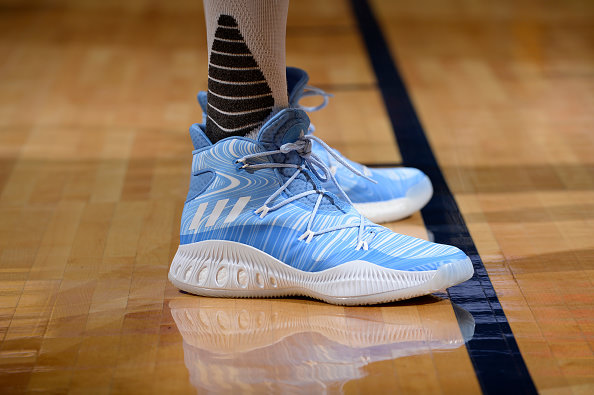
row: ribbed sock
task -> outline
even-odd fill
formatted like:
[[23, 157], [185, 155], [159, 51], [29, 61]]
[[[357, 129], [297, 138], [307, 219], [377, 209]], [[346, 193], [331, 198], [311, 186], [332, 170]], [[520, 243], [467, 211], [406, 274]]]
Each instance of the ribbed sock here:
[[253, 137], [268, 117], [277, 110], [288, 106], [285, 51], [286, 22], [288, 9], [288, 0], [204, 0], [209, 54], [208, 89], [208, 98], [206, 134], [213, 143], [224, 138], [234, 135]]

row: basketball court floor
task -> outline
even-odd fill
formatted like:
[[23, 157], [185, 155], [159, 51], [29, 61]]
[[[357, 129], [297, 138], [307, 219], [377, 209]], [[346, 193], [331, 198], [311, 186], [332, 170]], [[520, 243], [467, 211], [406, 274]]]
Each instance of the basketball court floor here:
[[2, 0], [0, 8], [0, 392], [5, 393], [376, 393], [510, 393], [591, 394], [594, 384], [594, 1], [463, 1], [291, 0], [287, 33], [287, 64], [307, 69], [312, 84], [334, 94], [328, 107], [311, 115], [317, 135], [352, 159], [373, 166], [404, 164], [422, 168], [433, 180], [436, 195], [423, 212], [387, 226], [398, 232], [459, 246], [472, 258], [476, 274], [470, 281], [427, 297], [372, 307], [339, 307], [304, 298], [245, 300], [204, 298], [181, 293], [167, 281], [167, 270], [178, 245], [179, 223], [189, 177], [192, 145], [186, 130], [202, 117], [194, 95], [206, 88], [207, 52], [201, 0], [150, 1]]

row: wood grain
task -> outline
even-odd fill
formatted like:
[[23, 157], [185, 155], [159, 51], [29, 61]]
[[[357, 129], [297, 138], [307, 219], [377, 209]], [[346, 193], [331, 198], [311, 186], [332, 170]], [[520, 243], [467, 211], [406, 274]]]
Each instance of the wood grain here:
[[[481, 392], [461, 333], [452, 305], [444, 294], [379, 307], [343, 308], [304, 299], [256, 300], [208, 299], [180, 293], [167, 280], [168, 267], [177, 246], [179, 221], [186, 192], [192, 146], [186, 129], [201, 116], [194, 94], [206, 88], [206, 41], [200, 0], [118, 2], [59, 0], [49, 3], [27, 0], [0, 3], [0, 387], [8, 393], [195, 393], [199, 391], [280, 392], [303, 390], [336, 392], [473, 393]], [[588, 393], [594, 384], [594, 288], [593, 189], [594, 101], [593, 5], [589, 1], [462, 2], [439, 0], [416, 2], [371, 1], [408, 86], [435, 153], [460, 206], [504, 308], [536, 386], [541, 392]], [[367, 55], [347, 0], [291, 2], [287, 34], [287, 64], [307, 69], [312, 83], [336, 95], [327, 108], [311, 116], [320, 136], [352, 159], [371, 164], [397, 163], [401, 160]], [[395, 231], [430, 239], [418, 213], [402, 222], [386, 225]]]

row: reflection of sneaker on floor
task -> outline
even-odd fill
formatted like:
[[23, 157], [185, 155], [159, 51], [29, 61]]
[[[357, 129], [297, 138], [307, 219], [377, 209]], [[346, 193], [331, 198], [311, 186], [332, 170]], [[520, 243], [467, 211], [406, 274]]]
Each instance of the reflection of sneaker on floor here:
[[198, 124], [191, 127], [191, 136], [195, 147], [189, 191], [182, 215], [180, 245], [170, 268], [169, 277], [174, 285], [187, 292], [209, 296], [240, 297], [260, 297], [304, 295], [339, 304], [365, 304], [385, 302], [427, 294], [460, 283], [473, 275], [472, 264], [463, 252], [454, 247], [436, 244], [394, 233], [365, 219], [340, 197], [323, 189], [320, 180], [328, 177], [329, 172], [311, 151], [311, 141], [318, 138], [303, 133], [309, 128], [309, 119], [303, 111], [296, 109], [284, 109], [271, 118], [260, 130], [257, 140], [241, 137], [230, 137], [211, 145]]
[[424, 310], [402, 306], [387, 306], [382, 308], [379, 321], [370, 316], [366, 310], [318, 304], [308, 304], [306, 309], [299, 301], [289, 300], [251, 301], [238, 304], [233, 299], [204, 299], [198, 300], [183, 299], [171, 301], [169, 305], [172, 315], [184, 341], [184, 358], [192, 383], [197, 389], [218, 392], [257, 391], [259, 386], [274, 382], [286, 390], [301, 388], [300, 392], [317, 393], [323, 389], [340, 387], [346, 382], [366, 375], [364, 367], [370, 363], [428, 353], [432, 351], [456, 349], [471, 339], [474, 333], [474, 319], [468, 312], [453, 304], [456, 317], [448, 310], [449, 306], [439, 304]]
[[[358, 177], [331, 155], [321, 144], [314, 141], [312, 151], [321, 158], [324, 163], [331, 171], [337, 182], [347, 195], [357, 210], [373, 222], [380, 223], [400, 220], [411, 215], [425, 206], [432, 196], [433, 190], [431, 182], [427, 176], [418, 169], [406, 167], [380, 168], [369, 168], [342, 156], [337, 150], [332, 150], [344, 161], [377, 183], [373, 183], [364, 178]], [[327, 103], [328, 94], [317, 88], [306, 85], [309, 78], [306, 72], [297, 68], [287, 67], [287, 80], [290, 106], [294, 108], [300, 108], [306, 111], [316, 111], [324, 107]], [[321, 95], [324, 99], [323, 104], [317, 107], [308, 107], [300, 106], [299, 102], [302, 97], [313, 96]], [[206, 92], [199, 92], [198, 99], [204, 114], [203, 122], [206, 121], [207, 96]], [[325, 182], [322, 187], [336, 194], [340, 194], [332, 182]], [[308, 133], [313, 133], [314, 129], [311, 125]]]

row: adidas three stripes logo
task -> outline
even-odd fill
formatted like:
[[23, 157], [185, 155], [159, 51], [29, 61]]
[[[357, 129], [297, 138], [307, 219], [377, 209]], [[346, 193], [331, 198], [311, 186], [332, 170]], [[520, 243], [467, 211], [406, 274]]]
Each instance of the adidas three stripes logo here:
[[251, 52], [246, 44], [235, 19], [228, 15], [220, 15], [210, 55], [208, 77], [208, 100], [206, 130], [208, 136], [212, 136], [213, 143], [223, 138], [233, 135], [244, 135], [261, 126], [264, 121], [270, 114], [274, 105], [274, 101], [271, 89]]
[[[251, 198], [251, 195], [239, 198], [225, 219], [223, 223], [229, 223], [234, 221], [241, 213]], [[217, 201], [204, 226], [205, 227], [210, 227], [214, 225], [221, 215], [228, 203], [229, 199], [222, 199]], [[199, 205], [195, 214], [189, 227], [189, 231], [195, 231], [197, 230], [204, 215], [208, 207], [209, 202], [204, 202]]]

